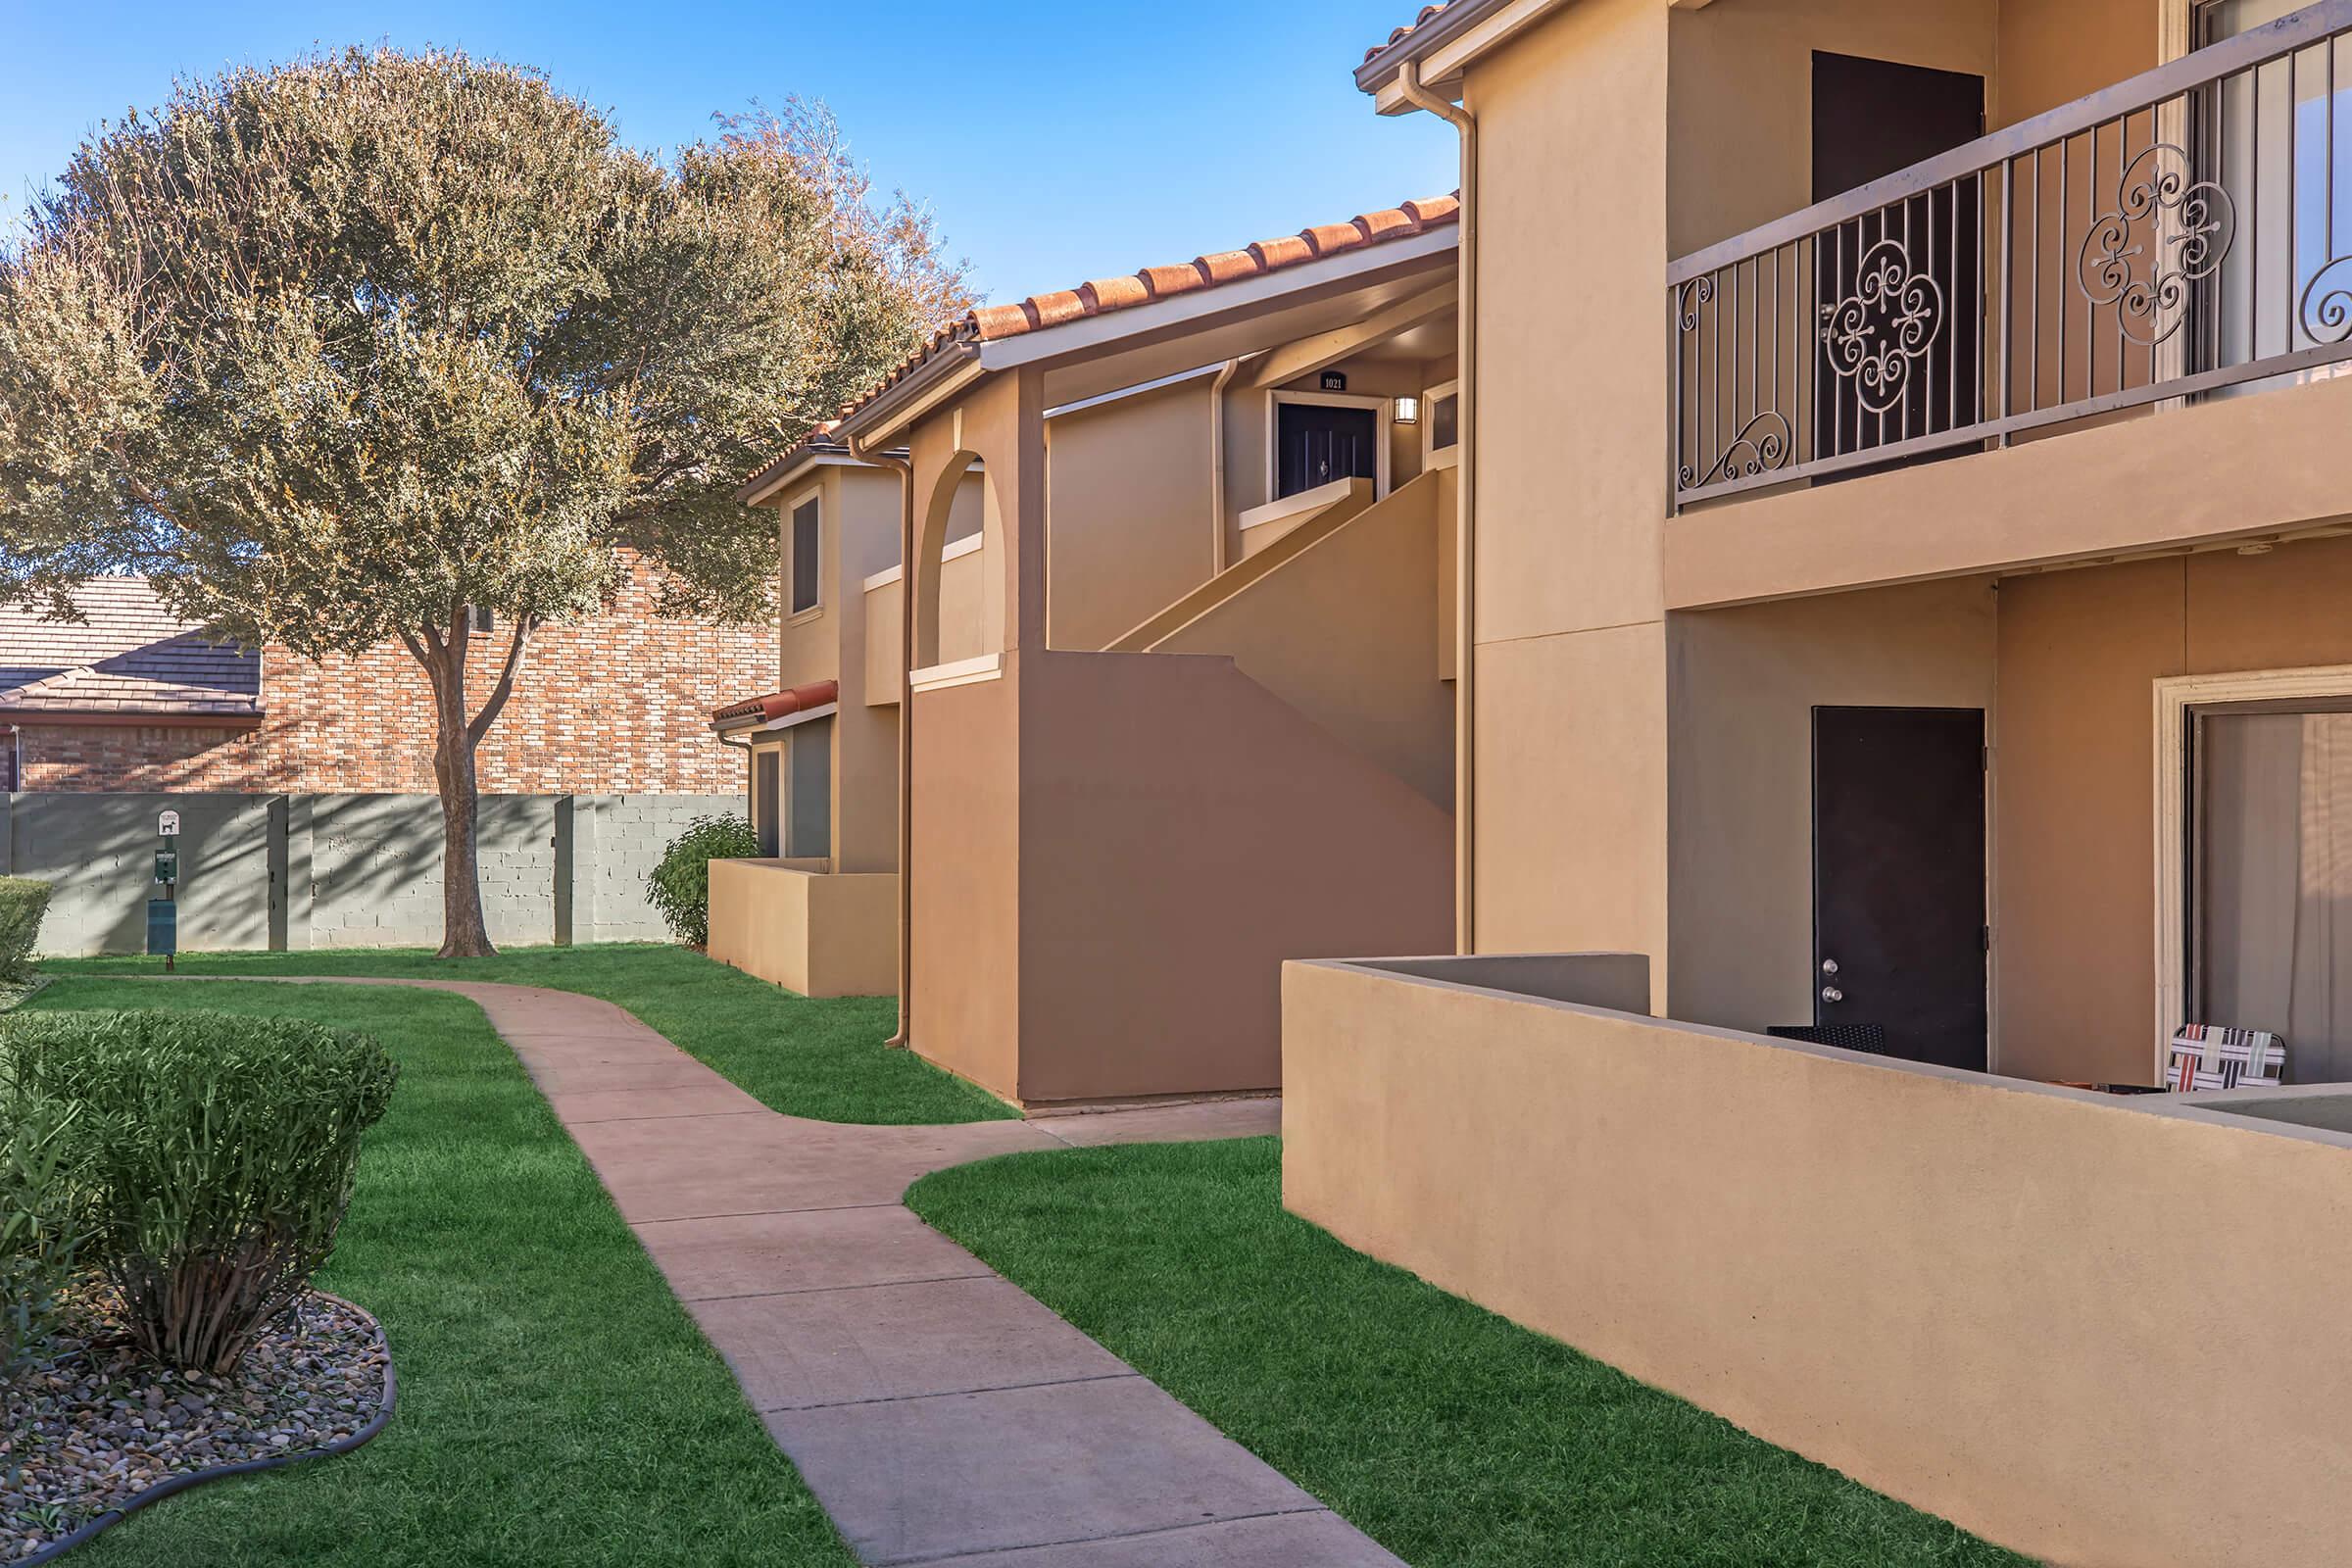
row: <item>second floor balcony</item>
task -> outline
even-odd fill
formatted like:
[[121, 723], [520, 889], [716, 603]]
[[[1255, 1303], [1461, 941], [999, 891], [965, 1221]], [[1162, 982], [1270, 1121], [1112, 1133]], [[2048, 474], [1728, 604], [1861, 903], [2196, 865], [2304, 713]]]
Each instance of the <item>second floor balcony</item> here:
[[[1676, 510], [2028, 441], [2052, 430], [2333, 376], [2352, 355], [2352, 0], [2329, 0], [2279, 16], [2276, 6], [2205, 5], [2191, 10], [2205, 46], [2126, 81], [1942, 152], [1671, 264], [1665, 289], [1671, 372], [1670, 490]], [[1875, 138], [1900, 146], [1916, 106], [1902, 104], [1881, 122], [1861, 112], [1846, 125], [1844, 146], [1869, 158]], [[1815, 169], [1826, 162], [1817, 101]]]

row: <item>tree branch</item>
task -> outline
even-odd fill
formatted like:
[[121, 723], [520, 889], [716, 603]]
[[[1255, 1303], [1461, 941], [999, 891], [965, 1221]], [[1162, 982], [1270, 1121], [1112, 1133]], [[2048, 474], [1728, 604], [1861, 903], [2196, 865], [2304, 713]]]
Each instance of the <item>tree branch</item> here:
[[522, 662], [527, 637], [536, 624], [536, 617], [526, 614], [515, 619], [514, 634], [498, 681], [480, 711], [467, 725], [468, 737], [477, 744], [496, 721], [510, 698]]

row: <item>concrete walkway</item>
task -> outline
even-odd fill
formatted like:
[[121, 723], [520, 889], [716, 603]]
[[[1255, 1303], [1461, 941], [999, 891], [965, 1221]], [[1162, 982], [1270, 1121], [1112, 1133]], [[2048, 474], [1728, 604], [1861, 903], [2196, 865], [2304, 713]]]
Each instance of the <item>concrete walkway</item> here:
[[615, 1005], [572, 993], [513, 985], [427, 981], [332, 982], [419, 984], [472, 999], [514, 1048], [677, 1294], [733, 1369], [752, 1402], [863, 1563], [1030, 1568], [1401, 1568], [1400, 1561], [902, 1205], [904, 1189], [925, 1172], [1004, 1152], [1099, 1144], [1247, 1136], [1278, 1130], [1278, 1102], [1247, 1101], [1040, 1119], [918, 1127], [837, 1125], [774, 1113]]

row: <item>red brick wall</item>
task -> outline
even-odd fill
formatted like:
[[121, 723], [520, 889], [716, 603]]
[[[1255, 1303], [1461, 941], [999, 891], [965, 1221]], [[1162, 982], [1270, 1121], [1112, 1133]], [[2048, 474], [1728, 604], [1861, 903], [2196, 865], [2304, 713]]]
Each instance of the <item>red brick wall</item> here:
[[[636, 564], [610, 615], [534, 633], [514, 695], [478, 751], [479, 782], [484, 792], [730, 794], [744, 788], [741, 755], [719, 745], [709, 729], [708, 712], [721, 703], [774, 689], [779, 665], [774, 625], [733, 627], [655, 617], [650, 572]], [[267, 717], [259, 730], [25, 724], [20, 790], [179, 790], [249, 792], [432, 792], [432, 710], [425, 675], [397, 643], [360, 657], [311, 664], [273, 646], [263, 651], [262, 688]], [[505, 623], [475, 637], [468, 659], [469, 709], [477, 710], [495, 682], [512, 628]]]

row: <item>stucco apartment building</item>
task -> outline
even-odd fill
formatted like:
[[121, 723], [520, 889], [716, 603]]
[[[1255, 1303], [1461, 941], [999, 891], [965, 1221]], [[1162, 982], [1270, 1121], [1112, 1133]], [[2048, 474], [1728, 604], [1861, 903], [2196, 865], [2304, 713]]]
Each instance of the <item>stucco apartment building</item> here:
[[742, 492], [780, 518], [778, 689], [721, 706], [713, 727], [749, 752], [746, 779], [767, 858], [713, 867], [712, 954], [802, 990], [898, 990], [905, 1040], [930, 1058], [1028, 1107], [1273, 1089], [1279, 1082], [1279, 973], [1286, 956], [1445, 945], [1450, 924], [1453, 781], [1452, 605], [1456, 202], [1446, 196], [975, 312], [943, 331], [826, 431], [781, 458]]
[[[2340, 1325], [2352, 1289], [2352, 4], [2245, 0], [1452, 0], [1371, 50], [1355, 77], [1380, 111], [1447, 119], [1463, 145], [1458, 954], [1290, 964], [1285, 980], [1286, 1200], [1341, 1236], [1960, 1524], [2060, 1564], [2319, 1564], [2352, 1561], [2352, 1356]], [[2190, 1095], [2144, 1092], [2282, 1042], [2283, 1084]], [[2228, 1454], [2261, 1475], [2248, 1487], [2189, 1480]]]
[[[276, 647], [238, 648], [168, 613], [142, 578], [93, 578], [76, 596], [85, 619], [60, 623], [23, 606], [0, 609], [0, 769], [10, 790], [93, 792], [432, 793], [430, 695], [421, 671], [397, 644], [315, 664]], [[731, 626], [657, 616], [650, 568], [636, 562], [606, 614], [534, 633], [524, 681], [479, 752], [480, 787], [488, 794], [726, 794], [737, 788], [742, 763], [710, 735], [705, 716], [712, 684], [759, 683], [775, 664], [773, 625]], [[483, 615], [473, 634], [488, 652], [468, 663], [477, 706], [495, 680], [508, 629]]]

